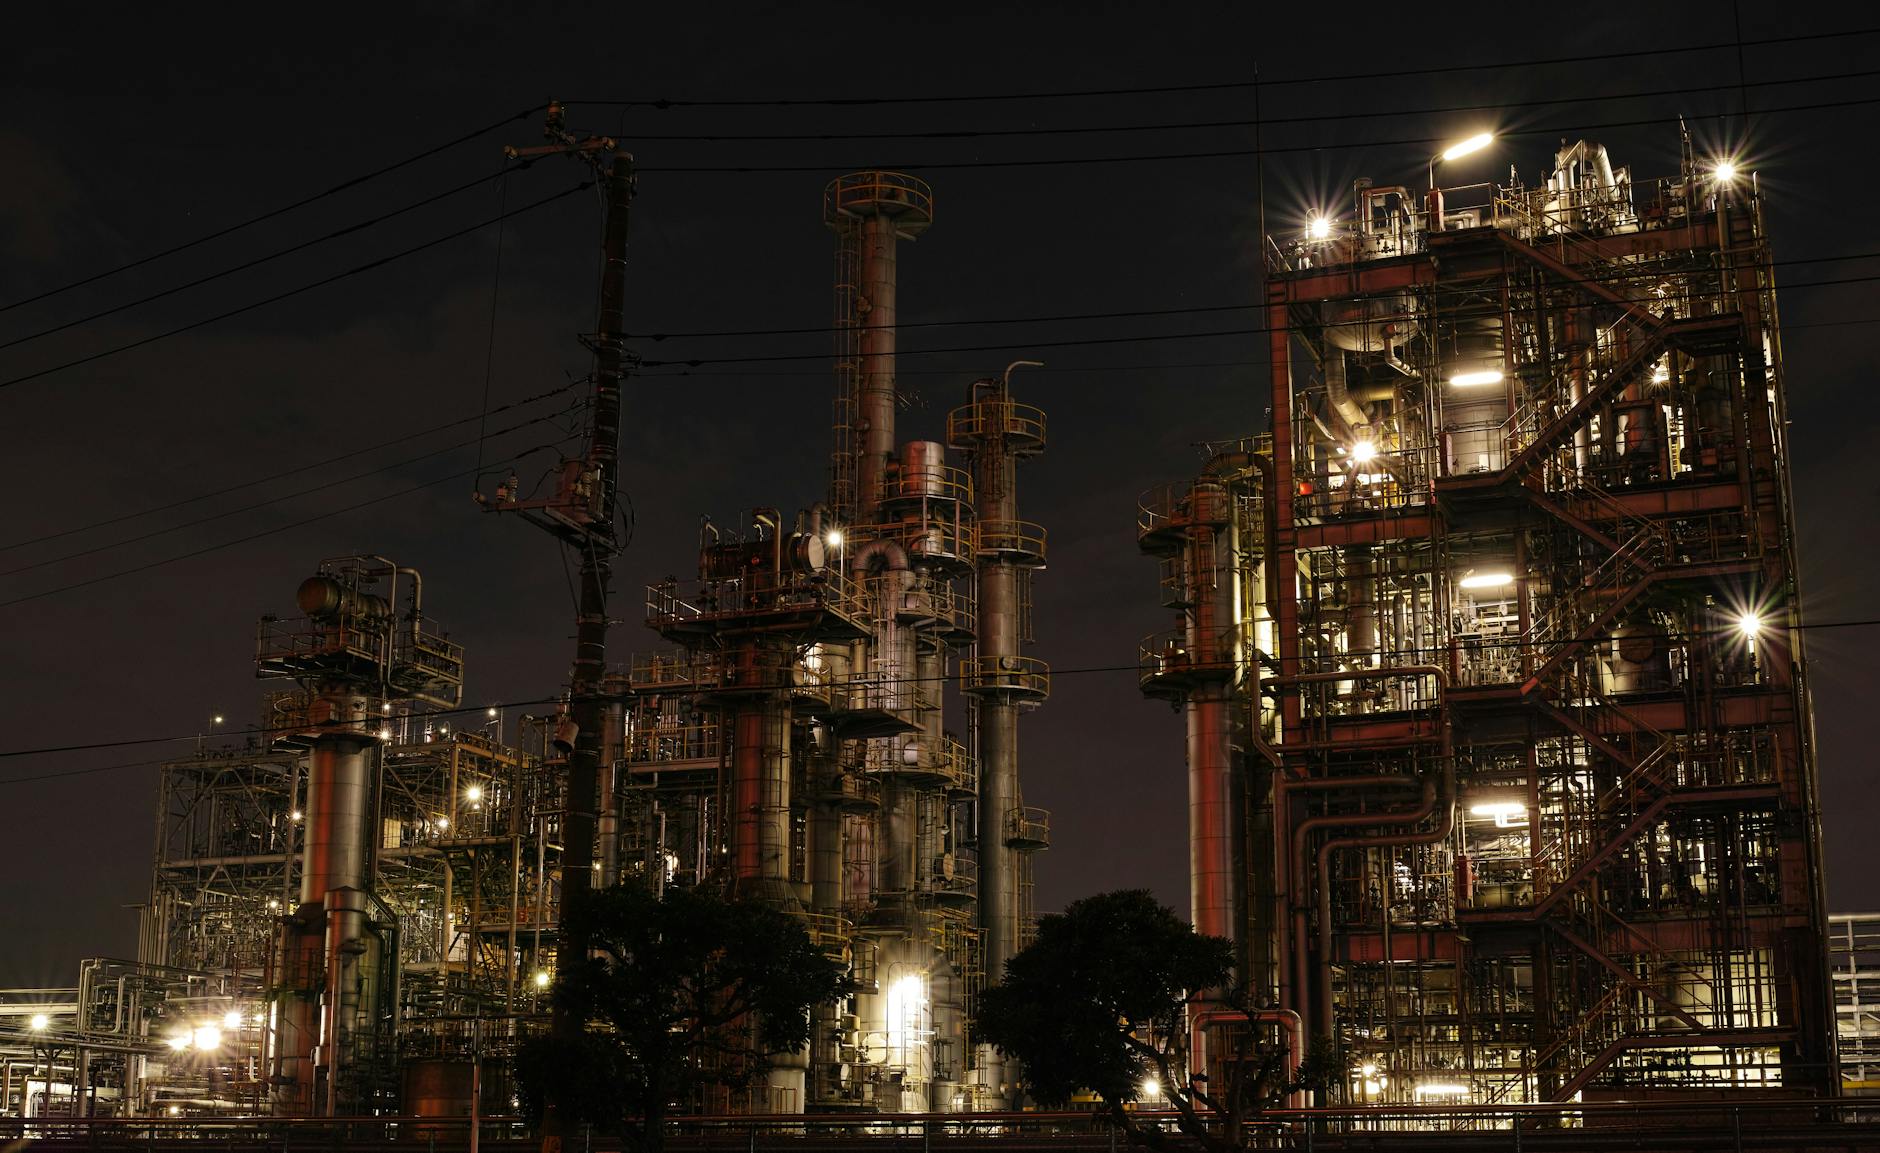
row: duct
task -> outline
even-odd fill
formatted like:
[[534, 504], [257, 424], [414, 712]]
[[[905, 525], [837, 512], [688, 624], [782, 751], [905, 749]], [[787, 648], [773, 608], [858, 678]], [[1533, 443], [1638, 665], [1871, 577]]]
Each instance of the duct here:
[[1329, 401], [1334, 409], [1354, 431], [1364, 427], [1370, 422], [1367, 414], [1351, 396], [1348, 387], [1346, 356], [1342, 349], [1335, 346], [1327, 349], [1323, 363], [1323, 372]]

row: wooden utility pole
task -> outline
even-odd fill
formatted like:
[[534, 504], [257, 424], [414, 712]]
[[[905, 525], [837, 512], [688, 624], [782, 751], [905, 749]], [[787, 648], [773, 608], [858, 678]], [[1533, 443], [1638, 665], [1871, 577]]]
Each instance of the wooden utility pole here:
[[[516, 511], [580, 553], [579, 597], [568, 722], [555, 739], [568, 758], [561, 872], [561, 910], [557, 942], [558, 969], [578, 963], [590, 950], [575, 913], [590, 891], [595, 857], [599, 770], [607, 712], [603, 698], [611, 562], [621, 546], [615, 530], [622, 380], [632, 358], [625, 346], [625, 267], [629, 211], [635, 188], [632, 157], [603, 136], [578, 139], [565, 130], [561, 105], [551, 104], [546, 131], [551, 143], [538, 148], [505, 150], [511, 159], [561, 153], [586, 161], [606, 183], [606, 213], [596, 332], [583, 339], [595, 357], [589, 439], [585, 456], [564, 461], [554, 497], [539, 501], [522, 501], [512, 482], [489, 507], [494, 511]], [[543, 1153], [558, 1153], [567, 1127], [567, 1103], [559, 1099], [561, 1086], [551, 1086], [543, 1128]], [[553, 1005], [551, 1031], [558, 1040], [571, 1041], [579, 1037], [585, 1022], [567, 1013], [558, 1002]]]

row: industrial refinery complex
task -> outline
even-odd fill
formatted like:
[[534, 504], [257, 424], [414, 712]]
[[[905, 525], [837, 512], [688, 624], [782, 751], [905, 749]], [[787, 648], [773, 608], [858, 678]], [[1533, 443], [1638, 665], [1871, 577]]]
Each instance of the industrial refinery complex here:
[[[1190, 920], [1198, 931], [1232, 939], [1251, 1008], [1201, 998], [1190, 1014], [1189, 1076], [1221, 1078], [1227, 1038], [1252, 1033], [1297, 1066], [1315, 1039], [1330, 1039], [1349, 1068], [1314, 1104], [1417, 1110], [1836, 1095], [1880, 1085], [1876, 918], [1827, 915], [1809, 689], [1799, 612], [1780, 317], [1757, 175], [1683, 144], [1677, 171], [1636, 174], [1594, 140], [1563, 142], [1540, 181], [1446, 184], [1445, 165], [1488, 142], [1480, 136], [1433, 158], [1415, 187], [1360, 180], [1322, 216], [1263, 237], [1266, 375], [1247, 384], [1264, 426], [1220, 428], [1199, 466], [1176, 458], [1134, 511], [1143, 599], [1159, 595], [1169, 625], [1133, 652], [1147, 714], [1172, 705], [1186, 736], [1156, 771], [1187, 779]], [[566, 900], [588, 885], [714, 886], [789, 912], [854, 981], [855, 995], [812, 1011], [810, 1044], [751, 1085], [682, 1102], [691, 1115], [1009, 1115], [1028, 1106], [1020, 1071], [970, 1034], [977, 996], [1032, 937], [1034, 863], [1052, 844], [1052, 816], [1026, 798], [1027, 717], [1051, 698], [1050, 638], [1032, 636], [1051, 527], [1026, 518], [1024, 477], [1051, 466], [1047, 413], [1026, 401], [1029, 360], [1005, 357], [910, 404], [896, 381], [898, 254], [934, 226], [939, 190], [897, 171], [858, 171], [826, 183], [820, 209], [832, 243], [834, 363], [827, 499], [798, 510], [751, 491], [745, 516], [700, 522], [697, 540], [638, 540], [686, 576], [609, 594], [628, 327], [620, 286], [635, 171], [612, 141], [570, 137], [553, 122], [548, 148], [589, 162], [609, 199], [587, 451], [564, 460], [544, 493], [507, 478], [461, 514], [528, 522], [582, 558], [574, 672], [540, 707], [485, 707], [463, 693], [477, 638], [452, 639], [427, 610], [426, 593], [469, 575], [407, 567], [393, 539], [378, 554], [309, 559], [301, 585], [256, 592], [280, 609], [256, 624], [257, 736], [206, 742], [161, 766], [153, 794], [154, 859], [135, 957], [90, 959], [60, 988], [0, 992], [0, 1114], [25, 1118], [451, 1117], [514, 1114], [516, 1048], [548, 1028]]]

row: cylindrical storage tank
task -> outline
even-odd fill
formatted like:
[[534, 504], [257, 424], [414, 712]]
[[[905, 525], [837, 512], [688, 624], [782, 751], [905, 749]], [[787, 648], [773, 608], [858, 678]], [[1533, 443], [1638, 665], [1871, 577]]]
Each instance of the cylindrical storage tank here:
[[297, 604], [305, 616], [318, 620], [332, 620], [344, 615], [384, 619], [392, 613], [389, 604], [383, 597], [346, 588], [340, 581], [328, 576], [312, 576], [301, 583], [296, 592]]
[[902, 445], [899, 450], [899, 479], [897, 495], [904, 499], [935, 498], [947, 496], [945, 450], [941, 443], [930, 441], [912, 441]]
[[[472, 1112], [474, 1076], [471, 1061], [443, 1058], [426, 1058], [406, 1062], [403, 1075], [403, 1111], [408, 1116], [426, 1118], [468, 1118]], [[447, 1131], [445, 1126], [421, 1127], [420, 1132]]]

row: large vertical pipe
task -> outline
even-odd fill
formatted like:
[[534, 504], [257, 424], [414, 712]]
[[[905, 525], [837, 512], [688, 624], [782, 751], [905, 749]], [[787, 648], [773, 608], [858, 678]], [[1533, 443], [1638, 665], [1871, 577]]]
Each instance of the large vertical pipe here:
[[1185, 643], [1191, 659], [1203, 676], [1185, 704], [1189, 792], [1191, 916], [1195, 931], [1241, 942], [1244, 877], [1240, 785], [1234, 762], [1234, 672], [1239, 659], [1241, 623], [1238, 542], [1228, 491], [1215, 479], [1196, 481], [1188, 494], [1191, 527], [1186, 565], [1190, 587]]
[[[311, 748], [303, 822], [303, 856], [298, 910], [287, 922], [282, 942], [282, 990], [275, 1010], [276, 1110], [287, 1115], [312, 1115], [319, 1106], [334, 1107], [331, 1080], [325, 1101], [315, 1097], [316, 1069], [342, 1067], [346, 1058], [333, 1025], [338, 980], [325, 942], [336, 926], [329, 926], [328, 894], [341, 890], [362, 891], [370, 886], [371, 765], [362, 731], [367, 703], [351, 686], [342, 683], [321, 686], [311, 717], [323, 730]], [[353, 926], [342, 924], [336, 927], [343, 933]]]
[[[1007, 842], [1006, 820], [1020, 804], [1017, 737], [1018, 703], [1009, 692], [983, 693], [978, 706], [977, 753], [980, 771], [977, 837], [979, 915], [986, 979], [993, 982], [1003, 980], [1005, 964], [1018, 952], [1020, 937], [1016, 855]], [[1020, 575], [1008, 556], [993, 554], [981, 558], [977, 573], [977, 656], [984, 662], [1018, 655], [1020, 642]], [[977, 493], [982, 524], [1008, 525], [1016, 521], [1015, 460], [1007, 450], [1004, 436], [995, 434], [979, 444], [975, 458]], [[1004, 1108], [1014, 1105], [1012, 1075], [998, 1051], [988, 1047], [979, 1054], [983, 1082]], [[1008, 400], [1002, 389], [991, 398], [979, 397], [983, 409], [998, 413]]]
[[864, 218], [861, 227], [861, 288], [866, 308], [860, 332], [861, 373], [858, 417], [862, 427], [861, 453], [857, 471], [858, 511], [863, 523], [879, 522], [886, 467], [895, 445], [896, 377], [896, 235], [893, 218], [879, 213]]
[[[777, 901], [786, 895], [790, 873], [789, 727], [787, 714], [773, 693], [766, 692], [741, 703], [736, 713], [733, 760], [734, 862], [739, 889], [749, 895]], [[746, 678], [761, 677], [776, 670], [767, 667], [776, 655], [751, 644], [739, 656]]]

